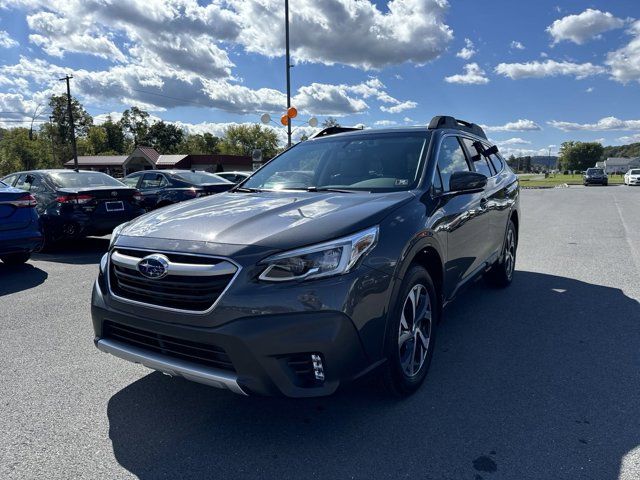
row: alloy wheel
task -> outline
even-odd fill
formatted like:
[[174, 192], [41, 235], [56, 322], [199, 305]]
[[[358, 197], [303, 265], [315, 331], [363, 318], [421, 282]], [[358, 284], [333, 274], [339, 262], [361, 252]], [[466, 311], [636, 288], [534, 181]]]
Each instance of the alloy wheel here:
[[516, 252], [515, 237], [513, 229], [510, 228], [508, 231], [507, 236], [505, 247], [505, 256], [504, 260], [505, 266], [505, 271], [509, 280], [512, 277], [515, 266], [515, 258]]
[[401, 367], [405, 375], [409, 377], [415, 377], [420, 371], [429, 352], [432, 329], [432, 313], [430, 297], [425, 286], [417, 283], [409, 292], [404, 302], [401, 314], [398, 336], [398, 344]]

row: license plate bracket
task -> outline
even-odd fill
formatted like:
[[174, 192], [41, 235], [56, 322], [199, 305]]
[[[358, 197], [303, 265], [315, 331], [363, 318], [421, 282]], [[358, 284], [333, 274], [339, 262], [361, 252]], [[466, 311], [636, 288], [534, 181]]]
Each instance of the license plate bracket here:
[[107, 212], [112, 212], [123, 211], [124, 209], [124, 203], [121, 201], [110, 201], [112, 202], [107, 202], [105, 203], [105, 207]]

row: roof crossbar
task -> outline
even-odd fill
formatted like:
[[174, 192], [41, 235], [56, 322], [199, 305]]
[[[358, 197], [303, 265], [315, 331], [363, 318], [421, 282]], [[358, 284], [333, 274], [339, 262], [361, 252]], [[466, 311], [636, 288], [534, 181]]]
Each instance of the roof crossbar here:
[[434, 116], [428, 126], [428, 130], [445, 129], [454, 129], [464, 131], [475, 135], [482, 138], [487, 139], [487, 137], [483, 129], [479, 125], [455, 118], [451, 116]]

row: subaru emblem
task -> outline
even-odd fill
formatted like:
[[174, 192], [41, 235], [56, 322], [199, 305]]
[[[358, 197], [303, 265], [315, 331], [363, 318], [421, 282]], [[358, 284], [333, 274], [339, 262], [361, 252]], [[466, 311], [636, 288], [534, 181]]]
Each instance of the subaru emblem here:
[[117, 197], [118, 196], [118, 192], [116, 191], [112, 191], [111, 194], [113, 197]]
[[169, 266], [169, 260], [165, 255], [153, 254], [145, 257], [140, 260], [137, 265], [137, 268], [141, 275], [150, 279], [160, 279], [168, 274]]

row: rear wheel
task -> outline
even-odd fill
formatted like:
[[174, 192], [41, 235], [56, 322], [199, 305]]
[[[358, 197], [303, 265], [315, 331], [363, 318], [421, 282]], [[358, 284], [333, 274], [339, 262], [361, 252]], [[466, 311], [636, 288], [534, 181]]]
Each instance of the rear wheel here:
[[397, 302], [391, 313], [392, 317], [388, 323], [385, 346], [387, 359], [383, 372], [383, 378], [385, 386], [388, 392], [397, 396], [406, 396], [415, 392], [425, 380], [432, 358], [439, 311], [435, 289], [429, 273], [422, 266], [413, 266], [405, 275]]
[[16, 253], [14, 254], [9, 254], [0, 256], [0, 260], [4, 263], [8, 265], [19, 265], [24, 263], [28, 261], [30, 257], [30, 253]]
[[491, 285], [498, 287], [507, 287], [512, 281], [515, 268], [517, 245], [517, 234], [513, 221], [509, 220], [505, 237], [505, 241], [501, 257], [491, 268], [486, 274], [486, 278]]

